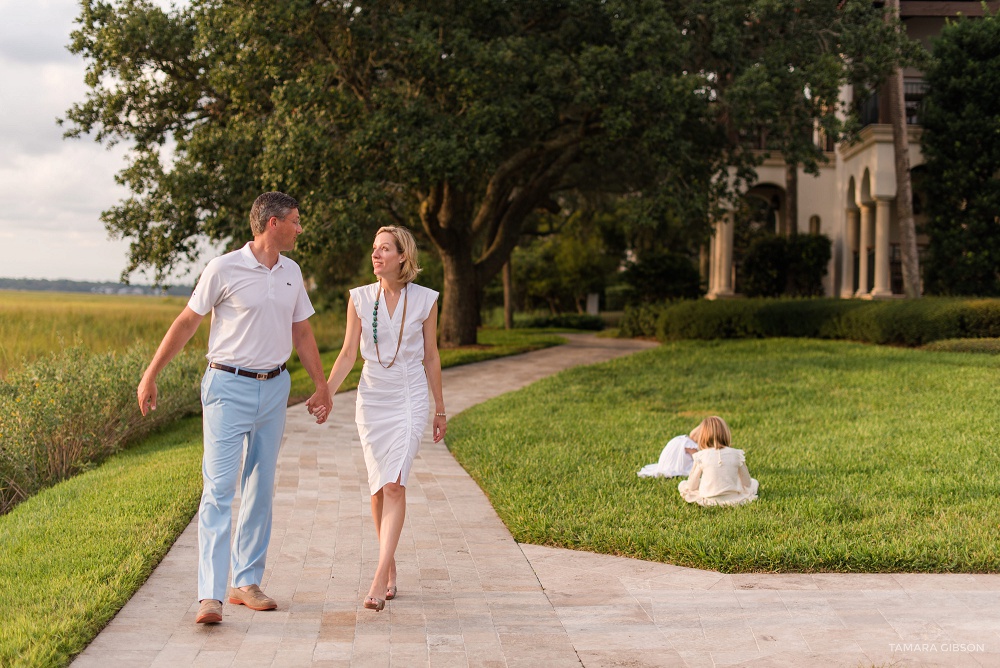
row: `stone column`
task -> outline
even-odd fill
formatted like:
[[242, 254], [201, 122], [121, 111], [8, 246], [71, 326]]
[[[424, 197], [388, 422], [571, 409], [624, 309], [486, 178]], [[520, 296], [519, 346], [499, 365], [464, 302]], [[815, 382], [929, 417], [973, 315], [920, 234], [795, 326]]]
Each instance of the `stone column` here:
[[699, 273], [700, 283], [706, 286], [707, 289], [711, 290], [711, 258], [709, 246], [702, 244], [699, 248]]
[[891, 296], [889, 252], [889, 236], [891, 199], [878, 198], [876, 202], [877, 208], [875, 224], [875, 281], [871, 296], [874, 298]]
[[865, 203], [861, 205], [860, 214], [860, 231], [858, 243], [859, 257], [859, 271], [858, 286], [856, 294], [857, 297], [864, 297], [868, 296], [869, 292], [868, 284], [869, 280], [868, 263], [868, 251], [871, 246], [871, 242], [873, 222], [873, 205], [870, 203]]
[[734, 227], [734, 214], [726, 213], [721, 223], [720, 228], [722, 232], [720, 239], [720, 260], [721, 270], [718, 295], [724, 297], [733, 296], [733, 249]]
[[717, 249], [718, 226], [716, 222], [716, 228], [709, 240], [708, 259], [708, 287], [707, 298], [713, 298], [718, 285], [717, 276], [719, 263]]
[[730, 297], [734, 295], [732, 274], [733, 270], [733, 235], [734, 229], [733, 214], [728, 213], [715, 223], [715, 233], [712, 239], [712, 276], [714, 283], [707, 297], [711, 298]]
[[846, 225], [843, 237], [842, 280], [840, 297], [845, 298], [853, 298], [858, 287], [854, 283], [854, 273], [853, 262], [854, 252], [858, 247], [860, 210], [856, 207], [848, 207], [845, 212]]

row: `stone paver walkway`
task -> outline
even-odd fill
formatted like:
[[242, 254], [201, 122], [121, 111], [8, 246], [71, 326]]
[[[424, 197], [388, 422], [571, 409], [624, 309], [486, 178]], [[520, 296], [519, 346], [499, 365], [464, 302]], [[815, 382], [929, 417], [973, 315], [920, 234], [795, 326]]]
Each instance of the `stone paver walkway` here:
[[[275, 521], [263, 588], [280, 602], [278, 611], [258, 612], [227, 604], [222, 625], [194, 625], [197, 539], [193, 521], [147, 582], [73, 665], [81, 668], [115, 666], [541, 666], [632, 667], [655, 666], [1000, 666], [1000, 575], [728, 575], [618, 557], [517, 544], [495, 514], [484, 494], [442, 445], [424, 441], [408, 486], [408, 516], [397, 555], [400, 595], [379, 614], [360, 608], [378, 557], [363, 461], [354, 421], [354, 392], [338, 395], [328, 424], [315, 426], [301, 405], [290, 409], [275, 498]], [[451, 414], [571, 366], [602, 361], [650, 347], [640, 342], [572, 335], [568, 345], [509, 358], [448, 369], [443, 373], [446, 403]]]

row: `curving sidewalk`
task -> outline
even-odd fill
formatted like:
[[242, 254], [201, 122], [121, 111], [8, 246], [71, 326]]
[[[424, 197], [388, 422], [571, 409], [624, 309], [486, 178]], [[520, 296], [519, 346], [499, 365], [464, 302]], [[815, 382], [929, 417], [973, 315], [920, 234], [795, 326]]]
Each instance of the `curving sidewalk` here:
[[[1000, 575], [913, 575], [770, 574], [729, 575], [630, 559], [515, 543], [480, 489], [441, 445], [424, 440], [408, 486], [408, 517], [397, 553], [399, 596], [380, 614], [360, 608], [377, 556], [362, 455], [354, 422], [354, 392], [337, 395], [331, 420], [317, 427], [301, 406], [291, 408], [279, 465], [273, 533], [263, 588], [280, 603], [278, 611], [258, 612], [227, 604], [222, 625], [194, 625], [197, 537], [192, 521], [148, 581], [72, 665], [80, 667], [161, 666], [565, 666], [1000, 666]], [[570, 335], [566, 346], [444, 370], [445, 399], [451, 414], [566, 368], [603, 361], [653, 346], [643, 342]]]

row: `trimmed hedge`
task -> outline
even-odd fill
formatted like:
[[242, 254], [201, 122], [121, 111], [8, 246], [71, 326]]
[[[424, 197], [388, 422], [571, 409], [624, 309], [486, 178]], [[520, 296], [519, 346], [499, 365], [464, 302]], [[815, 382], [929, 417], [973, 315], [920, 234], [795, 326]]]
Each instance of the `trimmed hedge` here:
[[559, 314], [557, 315], [546, 315], [522, 317], [515, 316], [514, 328], [562, 328], [599, 331], [605, 328], [604, 319], [597, 315], [581, 314]]
[[622, 336], [655, 337], [659, 340], [794, 337], [842, 339], [881, 344], [916, 346], [943, 339], [988, 338], [1000, 337], [1000, 299], [925, 298], [918, 300], [867, 301], [832, 299], [768, 299], [694, 300], [626, 308], [620, 332]]

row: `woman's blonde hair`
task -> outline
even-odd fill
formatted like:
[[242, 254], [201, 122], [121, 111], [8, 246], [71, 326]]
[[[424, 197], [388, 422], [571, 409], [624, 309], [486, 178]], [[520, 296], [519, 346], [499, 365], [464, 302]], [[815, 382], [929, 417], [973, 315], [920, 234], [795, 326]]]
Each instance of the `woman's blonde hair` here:
[[413, 281], [421, 270], [417, 261], [418, 251], [415, 239], [408, 229], [397, 226], [382, 226], [376, 233], [375, 237], [383, 233], [390, 233], [394, 238], [397, 251], [405, 257], [400, 270], [400, 280], [405, 283]]
[[699, 449], [707, 449], [711, 448], [720, 449], [731, 445], [732, 438], [730, 428], [722, 418], [716, 416], [712, 416], [704, 419], [697, 429], [697, 441]]

